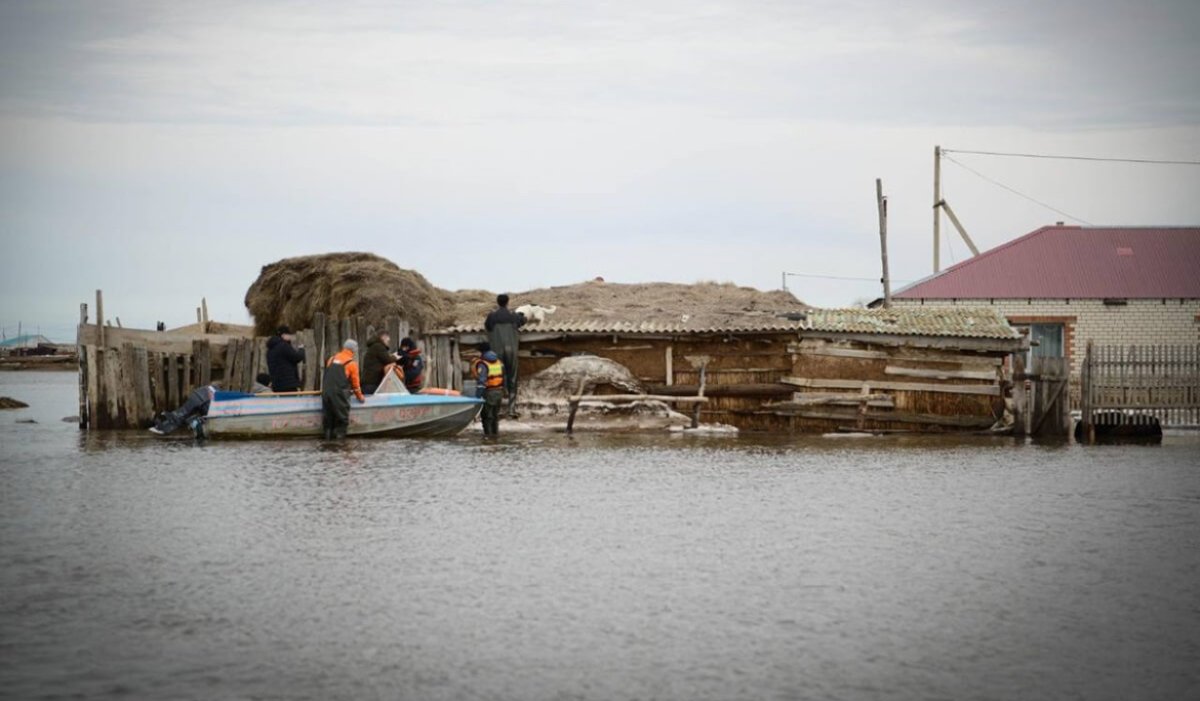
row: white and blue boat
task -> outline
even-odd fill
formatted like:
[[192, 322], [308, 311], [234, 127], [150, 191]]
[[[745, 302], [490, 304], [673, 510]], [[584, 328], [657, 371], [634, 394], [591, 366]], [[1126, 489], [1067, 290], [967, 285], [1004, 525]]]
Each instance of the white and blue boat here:
[[[480, 410], [482, 400], [443, 390], [433, 390], [411, 395], [390, 374], [382, 386], [363, 403], [351, 398], [348, 435], [367, 437], [427, 437], [456, 435], [472, 422]], [[323, 435], [322, 407], [320, 393], [251, 394], [218, 390], [214, 392], [204, 422], [204, 434], [213, 437], [319, 437]]]

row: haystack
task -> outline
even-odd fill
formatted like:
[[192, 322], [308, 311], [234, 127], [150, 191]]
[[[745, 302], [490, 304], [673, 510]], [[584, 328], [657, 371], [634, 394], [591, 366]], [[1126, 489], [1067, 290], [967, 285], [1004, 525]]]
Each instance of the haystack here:
[[389, 317], [396, 316], [406, 320], [416, 329], [432, 329], [452, 322], [454, 305], [448, 293], [433, 286], [418, 272], [402, 269], [387, 259], [368, 253], [346, 252], [288, 258], [264, 266], [259, 276], [246, 292], [245, 305], [254, 319], [256, 334], [270, 336], [281, 323], [296, 329], [309, 328], [317, 312], [341, 319], [361, 314], [371, 324], [379, 326]]

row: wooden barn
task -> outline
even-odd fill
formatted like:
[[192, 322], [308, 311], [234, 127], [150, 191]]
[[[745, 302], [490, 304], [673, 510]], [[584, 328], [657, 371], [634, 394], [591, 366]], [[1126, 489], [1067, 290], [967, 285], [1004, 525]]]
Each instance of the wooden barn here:
[[[749, 431], [790, 432], [823, 432], [849, 428], [872, 430], [984, 430], [1004, 416], [1005, 357], [1028, 346], [1026, 341], [1000, 316], [988, 309], [915, 309], [809, 310], [784, 316], [748, 314], [716, 324], [699, 324], [692, 320], [645, 322], [609, 319], [560, 323], [550, 320], [523, 328], [519, 374], [526, 379], [567, 355], [587, 354], [605, 357], [623, 365], [655, 395], [707, 397], [699, 415], [704, 423], [724, 423]], [[427, 335], [427, 355], [442, 367], [435, 372], [447, 382], [459, 384], [477, 345], [487, 339], [482, 325], [461, 325]], [[457, 357], [459, 367], [445, 374], [445, 359]]]

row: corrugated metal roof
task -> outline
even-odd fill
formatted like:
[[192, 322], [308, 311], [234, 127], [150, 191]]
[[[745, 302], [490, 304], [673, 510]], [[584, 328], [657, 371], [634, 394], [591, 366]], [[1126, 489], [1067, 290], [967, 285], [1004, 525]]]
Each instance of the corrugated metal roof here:
[[1200, 298], [1200, 227], [1112, 227], [1047, 226], [949, 268], [942, 272], [897, 291], [894, 297], [905, 299], [1069, 298]]
[[1016, 339], [1020, 336], [997, 311], [988, 307], [935, 308], [911, 307], [895, 307], [888, 309], [810, 309], [805, 330], [841, 333], [856, 333], [946, 337], [961, 337], [999, 339]]
[[[988, 308], [937, 308], [902, 307], [889, 309], [808, 309], [807, 320], [795, 320], [772, 316], [745, 316], [732, 318], [723, 323], [667, 322], [654, 321], [630, 322], [607, 320], [583, 320], [567, 322], [531, 324], [521, 329], [524, 334], [542, 333], [557, 334], [685, 335], [692, 334], [798, 333], [805, 330], [847, 333], [865, 333], [922, 336], [942, 336], [1010, 339], [1020, 337], [995, 310]], [[445, 332], [456, 334], [486, 333], [482, 324], [454, 326]]]

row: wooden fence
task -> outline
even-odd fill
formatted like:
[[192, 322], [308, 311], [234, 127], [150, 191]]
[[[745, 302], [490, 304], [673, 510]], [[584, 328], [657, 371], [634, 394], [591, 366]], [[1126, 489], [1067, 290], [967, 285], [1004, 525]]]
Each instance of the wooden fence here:
[[[89, 323], [87, 305], [83, 303], [77, 337], [79, 360], [79, 428], [98, 429], [143, 428], [151, 425], [156, 414], [178, 407], [192, 389], [219, 380], [224, 388], [237, 391], [251, 391], [257, 375], [266, 371], [267, 338], [232, 336], [189, 331], [163, 332], [112, 327], [104, 323], [99, 295], [96, 323]], [[339, 320], [317, 313], [310, 328], [296, 332], [296, 345], [306, 348], [306, 362], [300, 365], [302, 388], [310, 391], [320, 389], [323, 362], [340, 348], [344, 340], [351, 337], [359, 342], [361, 354], [371, 336], [385, 329], [390, 333], [393, 347], [412, 332], [409, 323], [399, 318], [387, 318], [379, 330], [360, 317]], [[430, 336], [426, 345], [417, 339], [426, 357], [426, 387], [462, 389], [462, 373], [457, 340]]]
[[1081, 418], [1086, 430], [1095, 425], [1152, 423], [1155, 419], [1163, 426], [1200, 426], [1200, 345], [1094, 345], [1089, 340], [1081, 373]]

